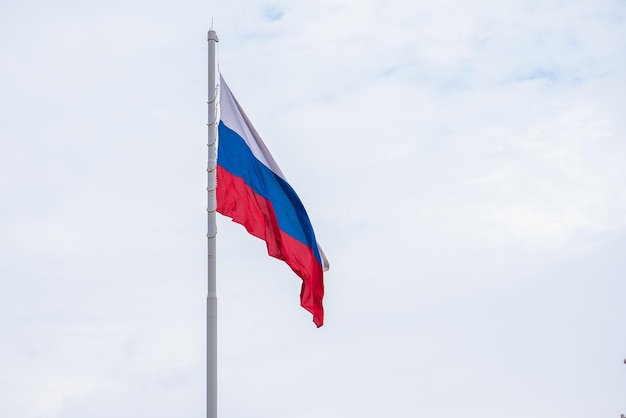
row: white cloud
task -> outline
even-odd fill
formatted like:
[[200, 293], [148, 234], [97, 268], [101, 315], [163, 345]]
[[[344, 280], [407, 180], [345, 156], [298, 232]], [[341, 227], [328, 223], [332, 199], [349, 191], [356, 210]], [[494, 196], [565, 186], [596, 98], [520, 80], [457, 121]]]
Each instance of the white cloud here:
[[180, 3], [110, 2], [106, 4], [21, 2], [0, 13], [0, 91], [0, 166], [0, 252], [0, 416], [68, 418], [79, 417], [204, 416], [205, 181], [206, 125], [206, 33], [213, 15], [218, 33], [221, 71], [307, 207], [333, 268], [327, 276], [327, 324], [318, 331], [298, 304], [299, 280], [281, 263], [266, 256], [264, 245], [224, 218], [219, 218], [220, 412], [225, 415], [338, 417], [481, 416], [601, 416], [626, 412], [623, 403], [621, 309], [625, 191], [624, 106], [624, 5], [618, 1], [493, 1], [451, 2], [365, 1], [199, 3], [193, 0]]

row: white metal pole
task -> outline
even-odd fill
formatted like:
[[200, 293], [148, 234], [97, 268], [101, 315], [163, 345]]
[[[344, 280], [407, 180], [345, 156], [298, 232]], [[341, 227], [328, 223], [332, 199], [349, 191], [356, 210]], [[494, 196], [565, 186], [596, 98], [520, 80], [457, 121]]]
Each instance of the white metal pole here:
[[207, 307], [207, 418], [217, 418], [217, 306], [216, 283], [216, 236], [217, 232], [216, 219], [216, 184], [217, 150], [216, 146], [217, 134], [217, 105], [216, 66], [216, 45], [218, 38], [215, 31], [211, 29], [208, 33], [208, 164], [207, 169], [208, 177], [207, 184], [208, 204], [207, 208], [208, 218], [208, 284]]

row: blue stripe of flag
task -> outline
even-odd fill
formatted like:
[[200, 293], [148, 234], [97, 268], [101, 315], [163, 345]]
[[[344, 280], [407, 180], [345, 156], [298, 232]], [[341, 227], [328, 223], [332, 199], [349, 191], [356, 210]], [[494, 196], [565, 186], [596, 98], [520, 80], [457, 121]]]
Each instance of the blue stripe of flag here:
[[255, 158], [251, 151], [241, 136], [220, 121], [218, 126], [219, 140], [217, 163], [234, 176], [239, 177], [259, 195], [271, 202], [276, 216], [279, 228], [285, 233], [313, 249], [314, 254], [318, 262], [322, 265], [321, 259], [311, 223], [304, 207], [296, 193], [288, 183]]

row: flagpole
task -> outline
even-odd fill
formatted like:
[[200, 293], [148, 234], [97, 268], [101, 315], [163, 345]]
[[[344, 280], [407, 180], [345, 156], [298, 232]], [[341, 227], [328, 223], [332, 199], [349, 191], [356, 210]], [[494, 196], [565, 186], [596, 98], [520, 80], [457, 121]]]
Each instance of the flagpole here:
[[216, 236], [217, 232], [216, 217], [216, 184], [217, 150], [216, 146], [217, 134], [217, 101], [216, 70], [216, 44], [219, 40], [216, 33], [212, 28], [208, 33], [208, 147], [207, 184], [208, 204], [207, 208], [208, 220], [208, 230], [207, 234], [208, 244], [208, 284], [207, 309], [207, 418], [217, 418], [217, 306], [216, 283]]

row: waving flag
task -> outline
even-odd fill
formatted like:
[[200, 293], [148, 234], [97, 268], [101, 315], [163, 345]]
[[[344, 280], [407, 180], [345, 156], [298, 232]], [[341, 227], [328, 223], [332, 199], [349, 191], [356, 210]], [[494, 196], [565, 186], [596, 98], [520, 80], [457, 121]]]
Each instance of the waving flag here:
[[301, 305], [313, 315], [313, 321], [318, 327], [322, 326], [324, 315], [322, 301], [324, 293], [323, 272], [328, 269], [328, 263], [315, 238], [314, 232], [305, 209], [294, 190], [287, 182], [283, 174], [223, 79], [221, 78], [221, 97], [220, 104], [221, 116], [218, 128], [217, 191], [217, 211], [245, 227], [249, 233], [265, 241], [269, 255], [284, 261], [303, 280], [300, 297]]

